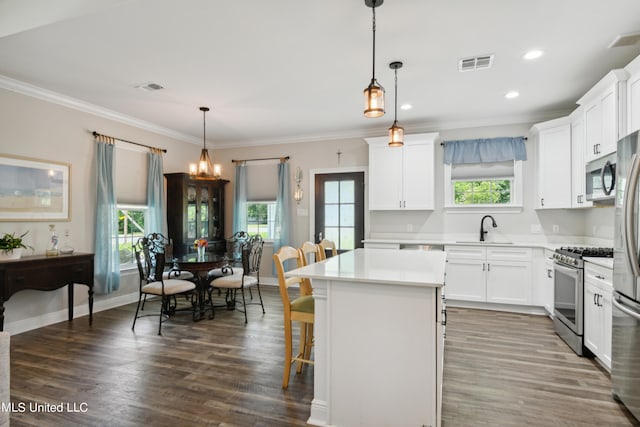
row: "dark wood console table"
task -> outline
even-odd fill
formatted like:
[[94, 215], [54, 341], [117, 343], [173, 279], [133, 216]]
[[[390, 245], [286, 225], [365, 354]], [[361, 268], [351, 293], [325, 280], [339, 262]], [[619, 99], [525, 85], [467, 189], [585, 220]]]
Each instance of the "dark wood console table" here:
[[16, 292], [27, 289], [48, 291], [55, 290], [68, 285], [68, 311], [69, 321], [73, 320], [74, 296], [74, 283], [82, 284], [88, 286], [89, 302], [89, 323], [92, 324], [94, 273], [93, 275], [94, 259], [94, 254], [79, 254], [53, 256], [49, 257], [42, 255], [30, 256], [15, 260], [0, 262], [0, 331], [4, 326], [4, 303]]

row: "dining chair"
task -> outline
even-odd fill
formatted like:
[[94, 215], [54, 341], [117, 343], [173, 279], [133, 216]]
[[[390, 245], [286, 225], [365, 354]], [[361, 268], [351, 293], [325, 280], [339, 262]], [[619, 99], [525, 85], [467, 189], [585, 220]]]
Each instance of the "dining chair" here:
[[320, 250], [318, 252], [319, 257], [322, 258], [319, 260], [324, 260], [327, 258], [326, 253], [327, 249], [331, 251], [331, 256], [335, 256], [337, 255], [337, 251], [335, 242], [326, 239], [322, 239], [318, 244], [320, 246]]
[[[226, 275], [216, 278], [210, 283], [209, 290], [209, 300], [214, 289], [226, 289], [226, 294], [225, 298], [227, 307], [236, 307], [237, 299], [237, 292], [239, 289], [242, 297], [243, 310], [238, 310], [244, 312], [245, 324], [248, 323], [246, 306], [247, 304], [244, 290], [253, 286], [257, 289], [263, 314], [265, 314], [264, 306], [260, 290], [260, 267], [262, 254], [264, 245], [264, 241], [260, 235], [255, 235], [248, 238], [241, 248], [241, 258], [242, 268], [234, 269], [232, 274]], [[259, 304], [257, 302], [249, 304]], [[251, 300], [253, 298], [251, 293]]]
[[231, 275], [235, 273], [240, 273], [243, 269], [238, 265], [242, 263], [242, 248], [250, 236], [244, 231], [235, 232], [231, 237], [226, 239], [226, 248], [225, 255], [229, 260], [228, 264], [221, 267], [213, 269], [208, 272], [208, 281], [210, 282], [215, 279], [227, 275]]
[[[285, 356], [282, 388], [286, 389], [288, 385], [292, 363], [298, 362], [297, 373], [301, 373], [303, 364], [315, 364], [311, 359], [311, 350], [313, 343], [314, 303], [312, 295], [304, 293], [303, 278], [297, 277], [285, 278], [284, 262], [296, 260], [297, 267], [303, 266], [302, 254], [300, 250], [289, 246], [283, 246], [273, 256], [277, 272], [280, 293], [283, 304], [285, 341]], [[293, 356], [292, 325], [294, 321], [300, 322], [300, 338], [299, 351], [297, 355]], [[289, 294], [289, 288], [297, 283], [300, 287], [300, 296], [292, 300]]]
[[[196, 281], [195, 276], [191, 272], [179, 269], [173, 255], [173, 242], [171, 238], [167, 238], [168, 242], [164, 245], [165, 261], [165, 267], [163, 273], [163, 280], [168, 280], [169, 278]], [[143, 312], [146, 301], [146, 295], [144, 295], [141, 308]], [[159, 238], [165, 239], [163, 235], [159, 233], [153, 233]]]
[[304, 241], [300, 248], [301, 253], [303, 262], [303, 265], [308, 265], [318, 261], [317, 245], [310, 241]]
[[139, 315], [141, 305], [148, 295], [160, 297], [159, 326], [158, 335], [161, 335], [162, 322], [175, 313], [177, 306], [176, 296], [183, 295], [191, 298], [191, 307], [195, 314], [194, 291], [196, 287], [195, 282], [174, 278], [177, 272], [170, 270], [165, 279], [165, 265], [166, 257], [165, 250], [168, 240], [159, 233], [152, 233], [139, 239], [133, 247], [139, 274], [139, 298], [133, 323], [132, 329], [134, 331], [137, 318], [156, 315], [152, 314]]
[[[318, 252], [319, 250], [319, 246], [310, 241], [305, 241], [299, 249], [301, 256], [301, 265], [304, 266], [308, 265], [320, 260]], [[308, 278], [304, 278], [300, 285], [301, 287], [301, 293], [305, 295], [312, 295], [312, 288], [311, 279]]]

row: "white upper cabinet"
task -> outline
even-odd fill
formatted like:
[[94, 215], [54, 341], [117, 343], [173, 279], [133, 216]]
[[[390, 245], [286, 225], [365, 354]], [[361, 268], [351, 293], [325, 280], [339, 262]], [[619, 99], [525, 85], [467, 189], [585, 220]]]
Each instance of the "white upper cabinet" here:
[[369, 210], [434, 210], [434, 146], [439, 133], [421, 134], [405, 135], [404, 147], [388, 147], [388, 137], [370, 138], [366, 140], [369, 145]]
[[572, 207], [571, 138], [571, 126], [568, 116], [537, 124], [532, 127], [531, 131], [536, 149], [536, 200], [535, 205], [537, 209], [549, 209], [568, 208]]
[[611, 71], [584, 95], [577, 103], [584, 107], [585, 145], [585, 160], [590, 161], [616, 151], [616, 145], [618, 140], [627, 133], [625, 100], [626, 96], [626, 81], [628, 77], [628, 72], [622, 69]]
[[629, 77], [627, 81], [627, 129], [626, 135], [640, 129], [640, 56], [626, 66], [625, 70], [629, 73]]
[[571, 124], [571, 171], [572, 175], [571, 208], [581, 208], [590, 207], [594, 204], [586, 199], [585, 150], [585, 127], [584, 108], [579, 106], [569, 117]]

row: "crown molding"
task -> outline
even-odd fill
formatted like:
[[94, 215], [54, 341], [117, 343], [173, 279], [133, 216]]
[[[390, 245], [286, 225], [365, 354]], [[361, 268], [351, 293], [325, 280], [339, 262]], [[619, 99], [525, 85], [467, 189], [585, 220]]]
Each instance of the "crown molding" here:
[[[530, 125], [570, 115], [574, 108], [530, 114], [494, 117], [479, 119], [473, 119], [453, 121], [443, 121], [404, 123], [405, 135], [418, 133], [439, 132], [447, 130], [494, 126], [503, 126], [521, 124]], [[388, 126], [318, 134], [283, 137], [255, 140], [216, 142], [216, 149], [243, 148], [270, 145], [277, 145], [337, 140], [342, 139], [359, 139], [363, 140], [367, 138], [379, 137], [388, 133]]]
[[198, 138], [182, 133], [130, 116], [84, 101], [14, 79], [0, 75], [0, 88], [15, 92], [23, 95], [35, 98], [100, 117], [109, 120], [117, 122], [161, 135], [181, 141], [199, 145], [201, 142]]
[[[181, 141], [201, 145], [201, 139], [130, 116], [46, 89], [4, 76], [0, 74], [0, 88], [90, 114]], [[423, 121], [411, 123], [403, 123], [405, 134], [413, 133], [438, 132], [445, 130], [518, 124], [533, 124], [568, 115], [572, 110], [566, 109], [532, 114], [452, 121]], [[384, 127], [362, 128], [332, 132], [282, 137], [275, 137], [256, 140], [230, 141], [215, 141], [216, 149], [244, 148], [271, 145], [278, 145], [347, 139], [362, 139], [387, 135], [388, 130], [386, 122]]]

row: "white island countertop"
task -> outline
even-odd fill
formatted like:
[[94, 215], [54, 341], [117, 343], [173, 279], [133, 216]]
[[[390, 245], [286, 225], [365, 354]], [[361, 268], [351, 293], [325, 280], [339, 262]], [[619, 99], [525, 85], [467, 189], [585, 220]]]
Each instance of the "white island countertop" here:
[[446, 255], [444, 251], [432, 251], [364, 248], [346, 252], [338, 256], [284, 273], [288, 277], [306, 277], [314, 279], [324, 279], [346, 281], [389, 284], [413, 286], [442, 287], [444, 280], [444, 275]]

